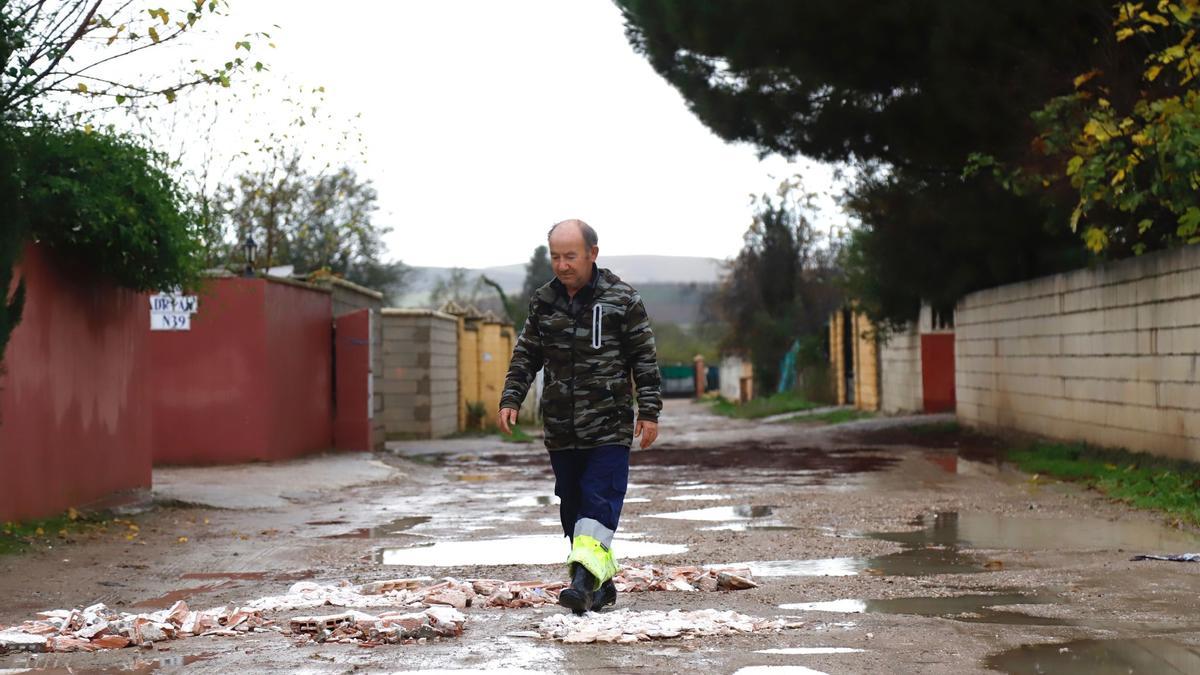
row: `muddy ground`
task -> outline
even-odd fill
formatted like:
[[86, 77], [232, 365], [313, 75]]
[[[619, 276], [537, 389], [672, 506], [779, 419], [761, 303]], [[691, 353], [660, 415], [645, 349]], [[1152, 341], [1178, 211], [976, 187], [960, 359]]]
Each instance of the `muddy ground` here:
[[[923, 672], [1200, 672], [1200, 564], [1130, 561], [1133, 554], [1200, 551], [1200, 536], [1070, 485], [1033, 479], [996, 461], [1001, 442], [952, 429], [945, 417], [875, 419], [831, 427], [780, 420], [752, 422], [718, 418], [696, 403], [669, 400], [657, 446], [634, 454], [629, 496], [615, 550], [624, 561], [670, 565], [748, 563], [761, 587], [733, 592], [658, 592], [621, 595], [619, 609], [730, 609], [759, 617], [792, 617], [805, 622], [799, 629], [722, 638], [668, 639], [648, 643], [571, 645], [507, 634], [531, 629], [559, 607], [517, 610], [467, 609], [468, 626], [462, 638], [373, 648], [334, 644], [296, 645], [292, 638], [275, 633], [181, 639], [142, 649], [83, 654], [0, 656], [0, 672], [311, 672], [476, 670], [526, 672]], [[0, 558], [0, 625], [16, 624], [40, 611], [103, 602], [122, 611], [146, 611], [184, 598], [196, 609], [284, 593], [295, 580], [362, 582], [410, 576], [557, 580], [565, 553], [544, 449], [484, 439], [391, 443], [387, 454], [331, 456], [278, 465], [155, 471], [155, 506], [123, 524], [39, 551]], [[316, 611], [273, 613], [277, 620]]]

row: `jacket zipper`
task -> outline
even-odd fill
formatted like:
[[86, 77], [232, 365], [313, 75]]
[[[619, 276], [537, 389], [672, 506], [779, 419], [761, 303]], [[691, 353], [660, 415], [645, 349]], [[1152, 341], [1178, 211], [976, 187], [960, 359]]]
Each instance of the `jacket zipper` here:
[[570, 395], [572, 403], [572, 413], [571, 417], [573, 445], [578, 449], [579, 441], [577, 435], [575, 423], [575, 409], [576, 403], [575, 392], [576, 370], [576, 336], [578, 324], [578, 315], [572, 311], [571, 351], [572, 358], [571, 362], [572, 368], [570, 388]]

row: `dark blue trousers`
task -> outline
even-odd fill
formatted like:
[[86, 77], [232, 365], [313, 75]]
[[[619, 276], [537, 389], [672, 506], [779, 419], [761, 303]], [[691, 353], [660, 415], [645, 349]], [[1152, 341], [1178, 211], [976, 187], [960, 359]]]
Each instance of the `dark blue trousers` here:
[[[596, 536], [606, 547], [611, 545], [611, 534], [616, 531], [628, 485], [630, 449], [621, 445], [606, 445], [584, 450], [557, 450], [549, 452], [555, 477], [555, 494], [561, 499], [560, 514], [564, 534], [573, 539], [580, 520], [590, 525], [590, 521], [598, 522], [602, 530], [608, 530], [608, 537]], [[581, 527], [580, 533], [595, 536], [594, 525]]]

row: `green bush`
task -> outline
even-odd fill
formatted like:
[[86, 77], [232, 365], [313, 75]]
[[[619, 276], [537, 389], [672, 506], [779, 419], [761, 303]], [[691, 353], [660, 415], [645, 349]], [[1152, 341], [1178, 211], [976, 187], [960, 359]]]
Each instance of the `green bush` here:
[[199, 220], [185, 193], [165, 170], [165, 158], [131, 137], [41, 123], [25, 127], [0, 124], [0, 214], [0, 288], [6, 292], [0, 298], [0, 363], [9, 339], [20, 319], [25, 289], [19, 281], [11, 295], [13, 271], [25, 242], [31, 239], [46, 245], [70, 261], [75, 269], [112, 280], [119, 285], [137, 291], [167, 290], [174, 287], [195, 288], [203, 265]]
[[164, 168], [164, 157], [128, 136], [38, 125], [26, 131], [19, 140], [21, 196], [28, 218], [29, 235], [75, 261], [81, 268], [108, 277], [120, 285], [138, 291], [163, 290], [178, 286], [195, 287], [202, 265], [198, 214], [188, 206], [188, 197]]

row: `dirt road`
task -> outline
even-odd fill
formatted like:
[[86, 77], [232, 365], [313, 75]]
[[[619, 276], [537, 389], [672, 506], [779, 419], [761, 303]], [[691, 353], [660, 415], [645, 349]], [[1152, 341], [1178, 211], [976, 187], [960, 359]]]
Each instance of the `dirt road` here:
[[[831, 427], [791, 421], [747, 422], [716, 417], [691, 402], [669, 401], [658, 446], [634, 454], [630, 491], [615, 549], [622, 562], [679, 565], [737, 564], [749, 568], [760, 587], [739, 591], [626, 593], [617, 606], [631, 611], [715, 609], [803, 625], [734, 636], [660, 639], [636, 644], [568, 644], [527, 635], [562, 608], [465, 609], [468, 624], [462, 637], [366, 649], [352, 644], [306, 643], [276, 632], [188, 638], [110, 652], [0, 656], [0, 672], [41, 672], [347, 672], [476, 670], [522, 672], [880, 673], [1049, 672], [1200, 672], [1200, 564], [1129, 561], [1133, 554], [1200, 551], [1200, 537], [1072, 486], [1036, 480], [998, 464], [993, 440], [958, 431], [944, 418], [875, 419]], [[99, 532], [37, 552], [0, 558], [0, 627], [17, 624], [44, 610], [104, 603], [121, 611], [152, 611], [184, 598], [196, 610], [285, 593], [296, 581], [361, 583], [406, 577], [559, 581], [567, 546], [560, 534], [548, 463], [540, 446], [459, 439], [391, 444], [386, 454], [329, 456], [280, 465], [155, 471], [155, 507]], [[292, 616], [335, 612], [330, 608], [268, 613], [283, 625]]]

